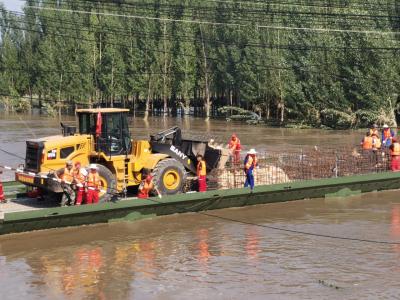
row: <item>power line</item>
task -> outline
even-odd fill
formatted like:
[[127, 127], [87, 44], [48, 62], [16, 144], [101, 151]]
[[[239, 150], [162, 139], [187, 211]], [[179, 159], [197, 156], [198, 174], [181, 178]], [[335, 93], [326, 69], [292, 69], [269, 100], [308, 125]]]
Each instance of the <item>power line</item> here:
[[374, 34], [387, 35], [396, 34], [394, 35], [400, 34], [400, 32], [392, 31], [379, 31], [363, 30], [365, 31], [359, 30], [349, 30], [341, 29], [321, 28], [315, 28], [295, 27], [274, 26], [261, 25], [257, 25], [257, 27], [262, 28], [274, 29], [283, 30], [287, 30], [308, 31], [312, 31], [327, 32], [331, 32], [352, 33], [357, 33]]
[[[394, 17], [389, 15], [363, 14], [336, 14], [328, 13], [326, 9], [331, 9], [335, 6], [319, 6], [326, 11], [324, 13], [296, 11], [290, 11], [266, 9], [255, 10], [236, 6], [237, 7], [230, 7], [228, 11], [220, 11], [217, 13], [225, 13], [238, 12], [241, 14], [245, 13], [250, 14], [271, 14], [276, 15], [280, 14], [291, 15], [319, 15], [325, 17], [329, 16], [334, 18], [341, 17], [353, 17], [358, 19], [371, 18], [385, 18]], [[129, 2], [120, 2], [116, 3], [112, 1], [82, 0], [78, 0], [83, 3], [90, 3], [94, 5], [101, 5], [106, 8], [115, 11], [120, 7], [142, 9], [153, 9], [155, 3]], [[172, 11], [176, 11], [177, 9], [184, 8], [193, 12], [216, 12], [214, 11], [220, 7], [200, 6], [196, 6], [192, 5], [188, 6], [184, 6], [184, 4], [177, 5], [171, 4], [158, 3], [158, 10]], [[316, 7], [311, 5], [297, 4], [262, 2], [269, 7], [272, 6], [300, 6], [300, 8], [309, 7]], [[48, 0], [45, 0], [41, 3], [52, 4], [52, 2], [48, 2]], [[376, 14], [377, 9], [370, 9]], [[389, 9], [380, 10], [387, 13]], [[220, 2], [218, 1], [203, 1], [206, 2]], [[254, 21], [253, 19], [249, 19], [249, 21]], [[84, 4], [77, 4], [82, 5]]]
[[81, 14], [98, 15], [128, 18], [154, 20], [166, 22], [179, 22], [183, 23], [202, 24], [208, 25], [225, 26], [244, 26], [236, 23], [222, 23], [218, 22], [198, 21], [194, 20], [176, 19], [165, 18], [155, 17], [151, 17], [135, 15], [128, 15], [111, 13], [101, 12], [92, 12], [80, 10], [65, 9], [35, 6], [26, 5], [25, 7], [40, 10], [44, 10], [64, 12]]

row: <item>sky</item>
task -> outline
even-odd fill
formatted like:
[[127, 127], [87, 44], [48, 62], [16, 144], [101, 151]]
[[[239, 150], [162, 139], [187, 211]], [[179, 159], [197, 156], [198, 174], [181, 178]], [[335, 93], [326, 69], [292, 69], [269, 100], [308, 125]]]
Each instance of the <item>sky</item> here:
[[24, 3], [24, 1], [16, 0], [0, 0], [4, 5], [6, 9], [14, 11], [22, 11], [22, 7]]

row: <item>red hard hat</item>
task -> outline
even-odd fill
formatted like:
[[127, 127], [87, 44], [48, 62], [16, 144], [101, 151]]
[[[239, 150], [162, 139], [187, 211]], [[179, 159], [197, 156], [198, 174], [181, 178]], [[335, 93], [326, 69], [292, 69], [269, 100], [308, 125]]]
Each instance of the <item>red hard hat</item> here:
[[80, 168], [81, 164], [80, 162], [76, 162], [75, 165], [75, 167], [78, 167], [79, 166]]

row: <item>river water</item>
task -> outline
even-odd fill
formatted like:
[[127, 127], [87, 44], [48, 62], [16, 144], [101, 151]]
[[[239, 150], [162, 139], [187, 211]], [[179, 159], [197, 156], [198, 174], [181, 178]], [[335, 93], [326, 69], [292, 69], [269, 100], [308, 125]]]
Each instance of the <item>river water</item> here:
[[[388, 191], [344, 198], [316, 199], [213, 211], [214, 217], [197, 214], [185, 214], [162, 217], [131, 223], [127, 222], [51, 230], [0, 237], [0, 299], [260, 299], [399, 299], [400, 265], [400, 245], [378, 244], [326, 238], [273, 230], [265, 227], [249, 225], [217, 218], [222, 217], [256, 224], [330, 235], [382, 241], [400, 241], [400, 200], [398, 191]], [[363, 134], [359, 131], [332, 131], [273, 129], [214, 120], [207, 123], [200, 119], [172, 119], [154, 118], [145, 123], [139, 119], [131, 119], [132, 133], [135, 138], [146, 138], [149, 134], [176, 124], [192, 135], [213, 137], [226, 142], [232, 132], [236, 132], [246, 146], [266, 150], [282, 150], [313, 145], [338, 145], [358, 142]], [[24, 157], [24, 144], [26, 139], [59, 133], [59, 121], [36, 116], [0, 116], [0, 148]], [[1, 152], [0, 164], [17, 165], [21, 160]], [[3, 178], [13, 174], [4, 173]]]

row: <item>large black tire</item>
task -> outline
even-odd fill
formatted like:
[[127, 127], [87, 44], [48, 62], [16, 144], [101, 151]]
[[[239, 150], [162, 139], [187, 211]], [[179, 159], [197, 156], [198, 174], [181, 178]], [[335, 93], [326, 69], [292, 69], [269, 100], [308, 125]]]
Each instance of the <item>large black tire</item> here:
[[97, 164], [99, 176], [102, 183], [103, 190], [107, 190], [107, 192], [106, 193], [100, 192], [99, 202], [101, 203], [110, 201], [113, 197], [113, 195], [117, 193], [116, 190], [116, 181], [115, 177], [111, 171], [106, 167], [102, 165], [98, 164]]
[[182, 192], [186, 179], [186, 174], [184, 166], [176, 160], [171, 158], [166, 158], [168, 159], [161, 160], [152, 171], [153, 177], [153, 181], [159, 192], [163, 195], [171, 195], [176, 194]]

